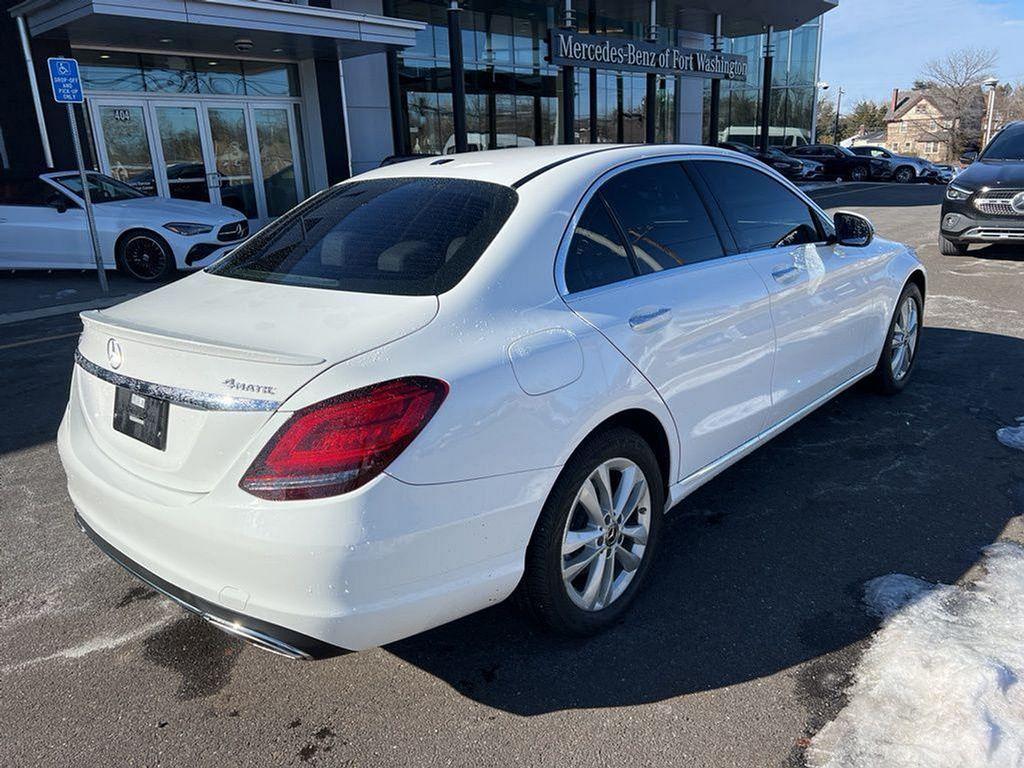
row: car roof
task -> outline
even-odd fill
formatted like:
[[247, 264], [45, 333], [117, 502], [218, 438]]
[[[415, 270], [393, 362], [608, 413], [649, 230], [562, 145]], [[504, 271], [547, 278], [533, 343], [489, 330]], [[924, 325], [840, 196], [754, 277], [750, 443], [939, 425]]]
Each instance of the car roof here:
[[358, 179], [409, 177], [463, 178], [517, 187], [551, 170], [570, 167], [573, 162], [586, 158], [590, 162], [579, 164], [580, 170], [590, 173], [595, 165], [611, 167], [635, 160], [663, 156], [719, 154], [723, 156], [736, 157], [736, 152], [699, 145], [661, 144], [654, 145], [638, 144], [620, 145], [604, 144], [558, 145], [535, 147], [524, 147], [464, 153], [411, 160], [378, 168], [360, 175]]

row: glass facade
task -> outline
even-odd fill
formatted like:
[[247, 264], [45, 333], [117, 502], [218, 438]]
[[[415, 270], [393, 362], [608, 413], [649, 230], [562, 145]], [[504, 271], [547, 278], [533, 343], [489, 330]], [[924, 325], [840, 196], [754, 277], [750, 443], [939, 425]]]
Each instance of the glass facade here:
[[[519, 17], [497, 13], [462, 10], [460, 16], [466, 89], [467, 135], [470, 150], [561, 143], [559, 105], [562, 89], [560, 69], [547, 64], [547, 36], [555, 15], [552, 7], [537, 6], [537, 13]], [[454, 142], [446, 7], [418, 0], [395, 0], [394, 16], [428, 22], [428, 26], [418, 34], [416, 45], [398, 53], [401, 102], [408, 133], [406, 151], [413, 153], [440, 154], [454, 151]], [[643, 142], [646, 89], [644, 74], [598, 70], [596, 76], [597, 134], [590, 135], [591, 77], [588, 69], [576, 68], [574, 80], [575, 141], [579, 143]], [[671, 141], [675, 134], [675, 78], [659, 76], [657, 86], [656, 132], [659, 141]], [[593, 32], [640, 40], [644, 25], [599, 18]], [[670, 31], [662, 30], [664, 42], [669, 42]], [[588, 31], [585, 18], [579, 25], [582, 31]]]
[[[470, 150], [561, 143], [559, 104], [562, 92], [561, 70], [546, 63], [548, 30], [556, 21], [554, 7], [537, 6], [523, 17], [462, 9], [460, 16], [466, 87], [467, 134]], [[439, 154], [454, 151], [454, 142], [446, 8], [423, 0], [395, 0], [392, 11], [395, 16], [428, 22], [414, 46], [398, 53], [399, 79], [404, 122], [408, 132], [405, 152]], [[593, 77], [588, 69], [575, 69], [574, 134], [577, 143], [644, 142], [646, 87], [644, 74], [600, 69]], [[801, 144], [811, 142], [819, 42], [820, 18], [800, 28], [776, 34], [770, 140], [774, 144]], [[759, 134], [761, 80], [763, 69], [764, 37], [760, 35], [726, 40], [724, 51], [748, 56], [749, 76], [744, 82], [723, 82], [719, 129], [719, 139], [755, 143]], [[660, 142], [676, 141], [676, 107], [677, 77], [657, 76], [656, 138]], [[591, 31], [585, 14], [576, 20], [579, 30], [636, 40], [644, 38], [644, 23], [598, 17]], [[596, 86], [597, 134], [592, 135], [590, 120], [592, 82]], [[678, 44], [674, 30], [661, 28], [659, 42]], [[710, 85], [705, 83], [704, 133], [707, 137], [707, 103]]]
[[299, 96], [298, 71], [295, 64], [278, 62], [242, 61], [235, 59], [123, 52], [106, 50], [74, 49], [74, 55], [79, 61], [84, 89], [88, 92], [131, 92], [247, 96]]
[[[821, 19], [817, 18], [795, 30], [778, 33], [774, 36], [773, 80], [769, 140], [771, 144], [792, 146], [810, 143], [813, 136], [815, 85], [817, 78]], [[756, 146], [760, 134], [761, 98], [765, 39], [763, 35], [724, 40], [724, 51], [747, 55], [750, 65], [746, 82], [723, 82], [721, 89], [720, 118], [718, 128], [719, 141], [737, 141]], [[708, 103], [710, 84], [705, 86], [704, 136], [708, 135]]]

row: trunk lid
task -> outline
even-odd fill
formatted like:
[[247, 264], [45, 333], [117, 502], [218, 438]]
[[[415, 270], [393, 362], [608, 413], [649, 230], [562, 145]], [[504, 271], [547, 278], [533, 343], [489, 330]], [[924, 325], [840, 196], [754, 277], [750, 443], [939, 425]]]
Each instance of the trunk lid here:
[[[80, 365], [76, 366], [72, 398], [80, 409], [92, 439], [111, 460], [136, 475], [168, 487], [191, 492], [206, 492], [213, 488], [260, 427], [301, 386], [331, 366], [415, 332], [437, 316], [437, 296], [389, 296], [252, 282], [200, 273], [115, 307], [82, 313], [84, 329], [79, 344]], [[157, 449], [114, 428], [114, 396], [119, 385], [169, 401], [165, 448]]]

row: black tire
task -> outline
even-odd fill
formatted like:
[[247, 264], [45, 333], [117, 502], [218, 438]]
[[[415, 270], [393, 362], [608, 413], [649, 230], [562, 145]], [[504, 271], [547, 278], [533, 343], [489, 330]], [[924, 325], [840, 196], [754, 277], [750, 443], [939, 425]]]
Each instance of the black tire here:
[[894, 179], [897, 183], [904, 184], [910, 183], [914, 181], [916, 177], [914, 170], [908, 166], [902, 166], [897, 168], [894, 174]]
[[[919, 355], [924, 306], [921, 291], [915, 283], [908, 283], [904, 288], [894, 310], [876, 368], [871, 376], [875, 389], [882, 394], [891, 395], [901, 392], [910, 380]], [[892, 362], [894, 353], [893, 342], [901, 309], [908, 298], [913, 299], [917, 310], [917, 327], [916, 340], [906, 372], [898, 377], [894, 374]]]
[[[646, 581], [657, 550], [665, 502], [662, 474], [654, 452], [641, 436], [628, 428], [614, 427], [590, 437], [573, 455], [564, 467], [543, 508], [526, 553], [524, 576], [517, 590], [517, 603], [539, 623], [558, 633], [579, 636], [593, 635], [618, 621]], [[574, 505], [578, 493], [595, 469], [608, 460], [621, 458], [633, 462], [643, 473], [650, 496], [649, 528], [640, 563], [624, 591], [606, 607], [596, 610], [585, 610], [572, 601], [562, 579], [563, 556], [562, 551], [563, 538], [570, 514], [581, 514], [581, 505]], [[618, 570], [614, 579], [623, 573]]]
[[862, 182], [868, 179], [869, 175], [870, 175], [869, 170], [866, 166], [856, 166], [850, 170], [850, 179], [854, 182]]
[[967, 245], [950, 239], [940, 234], [939, 237], [939, 249], [941, 254], [947, 256], [961, 256], [966, 254], [968, 246]]
[[125, 233], [118, 239], [115, 256], [118, 270], [131, 278], [141, 282], [152, 282], [170, 278], [176, 271], [176, 264], [172, 251], [162, 237], [149, 230], [132, 230]]

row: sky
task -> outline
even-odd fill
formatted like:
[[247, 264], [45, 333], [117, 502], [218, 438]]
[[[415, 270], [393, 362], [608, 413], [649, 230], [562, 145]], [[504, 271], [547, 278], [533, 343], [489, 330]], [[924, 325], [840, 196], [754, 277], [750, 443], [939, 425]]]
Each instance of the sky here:
[[995, 74], [1001, 81], [1024, 82], [1024, 0], [839, 0], [839, 7], [825, 14], [820, 77], [831, 85], [827, 95], [834, 100], [837, 85], [845, 89], [843, 113], [861, 98], [888, 102], [893, 88], [909, 89], [927, 61], [960, 48], [973, 47], [995, 50], [999, 56]]

